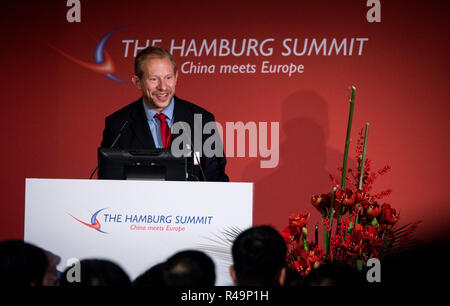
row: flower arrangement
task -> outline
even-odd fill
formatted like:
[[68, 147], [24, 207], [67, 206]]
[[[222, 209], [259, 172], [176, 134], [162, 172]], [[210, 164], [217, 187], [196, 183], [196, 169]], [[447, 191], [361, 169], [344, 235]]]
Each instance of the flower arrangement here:
[[396, 228], [400, 215], [391, 205], [382, 200], [393, 192], [389, 189], [373, 194], [371, 193], [373, 185], [378, 177], [390, 172], [390, 165], [376, 171], [372, 171], [370, 160], [366, 158], [369, 123], [366, 124], [365, 131], [360, 131], [356, 149], [358, 170], [347, 169], [347, 161], [355, 95], [355, 87], [352, 87], [352, 93], [350, 101], [350, 112], [347, 129], [347, 137], [345, 146], [343, 167], [339, 169], [342, 175], [340, 184], [331, 174], [330, 177], [334, 186], [332, 191], [325, 194], [312, 195], [311, 204], [321, 213], [323, 226], [323, 247], [318, 244], [318, 224], [315, 228], [315, 241], [308, 241], [308, 233], [306, 227], [310, 214], [299, 214], [289, 217], [288, 225], [281, 234], [285, 240], [288, 249], [287, 260], [288, 267], [298, 272], [303, 276], [307, 275], [311, 270], [326, 262], [335, 261], [344, 262], [361, 270], [369, 258], [381, 258], [404, 247], [411, 237], [419, 222], [412, 223]]

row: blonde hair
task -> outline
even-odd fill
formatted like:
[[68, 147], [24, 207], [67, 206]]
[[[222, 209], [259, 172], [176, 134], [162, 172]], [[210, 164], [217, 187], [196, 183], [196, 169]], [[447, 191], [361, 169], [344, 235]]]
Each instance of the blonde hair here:
[[135, 75], [140, 78], [144, 77], [143, 76], [142, 63], [143, 62], [149, 58], [158, 58], [162, 59], [165, 58], [169, 59], [173, 66], [174, 72], [175, 75], [177, 71], [177, 69], [176, 64], [171, 53], [166, 49], [162, 47], [158, 46], [151, 46], [153, 47], [148, 47], [140, 51], [137, 55], [135, 59], [134, 68]]

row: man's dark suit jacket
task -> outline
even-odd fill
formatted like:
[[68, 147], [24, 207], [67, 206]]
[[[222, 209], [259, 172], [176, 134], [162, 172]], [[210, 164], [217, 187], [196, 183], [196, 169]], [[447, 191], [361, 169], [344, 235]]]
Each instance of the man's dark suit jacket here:
[[[128, 123], [121, 133], [121, 135], [114, 147], [124, 149], [156, 149], [147, 120], [141, 97], [140, 99], [128, 105], [109, 116], [105, 120], [105, 128], [103, 134], [103, 139], [101, 143], [101, 147], [110, 147], [116, 138], [125, 122], [128, 121]], [[177, 122], [185, 122], [189, 124], [191, 131], [192, 148], [195, 148], [194, 139], [194, 114], [202, 114], [202, 129], [206, 123], [215, 121], [214, 115], [204, 109], [189, 102], [180, 99], [174, 96], [175, 105], [174, 106], [174, 124]], [[223, 153], [223, 157], [214, 157], [208, 158], [203, 155], [200, 160], [206, 181], [230, 181], [225, 172], [226, 159]], [[204, 180], [200, 168], [191, 164], [187, 167], [193, 169], [187, 171], [200, 180]], [[204, 141], [212, 135], [202, 135], [202, 149]], [[179, 135], [174, 135], [173, 141]]]

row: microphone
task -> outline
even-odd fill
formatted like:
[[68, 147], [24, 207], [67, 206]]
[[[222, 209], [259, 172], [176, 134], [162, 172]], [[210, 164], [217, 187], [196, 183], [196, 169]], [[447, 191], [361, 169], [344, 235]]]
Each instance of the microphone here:
[[[118, 134], [113, 142], [110, 147], [111, 149], [114, 148], [114, 147], [121, 136], [123, 131], [128, 124], [129, 120], [126, 120], [121, 127]], [[90, 179], [92, 179], [93, 175], [97, 172], [98, 168], [98, 164], [91, 174], [89, 178]]]
[[198, 177], [193, 174], [193, 166], [194, 162], [192, 161], [191, 163], [192, 151], [190, 145], [191, 144], [186, 144], [185, 148], [188, 152], [183, 155], [189, 159], [186, 159], [190, 162], [188, 163], [187, 176], [187, 180], [190, 177], [194, 178], [196, 181], [200, 181]]
[[188, 150], [190, 150], [190, 155], [194, 154], [193, 155], [192, 164], [192, 173], [191, 175], [199, 181], [198, 178], [194, 175], [193, 174], [193, 168], [196, 163], [199, 167], [203, 178], [203, 181], [206, 181], [206, 178], [203, 170], [201, 164], [199, 157], [196, 153], [198, 153], [192, 151], [189, 144], [186, 144], [187, 151]]
[[127, 120], [126, 120], [120, 129], [118, 134], [117, 136], [110, 147], [110, 148], [114, 148], [114, 147], [121, 136], [121, 134], [124, 129], [127, 125], [129, 121]]
[[[194, 157], [196, 160], [200, 169], [203, 179], [203, 181], [206, 181], [206, 178], [203, 170], [201, 164], [200, 160], [195, 151], [194, 153]], [[195, 161], [194, 164], [195, 166]]]

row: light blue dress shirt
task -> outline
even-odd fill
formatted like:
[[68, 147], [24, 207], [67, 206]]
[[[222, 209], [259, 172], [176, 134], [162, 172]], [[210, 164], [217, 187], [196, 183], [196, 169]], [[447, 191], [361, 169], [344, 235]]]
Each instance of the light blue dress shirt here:
[[[163, 148], [161, 135], [160, 128], [160, 123], [159, 119], [153, 116], [158, 113], [154, 110], [150, 109], [144, 101], [143, 102], [145, 112], [149, 126], [156, 148]], [[161, 113], [167, 116], [166, 121], [170, 129], [172, 128], [174, 118], [173, 117], [174, 106], [175, 102], [173, 96], [170, 103]]]

